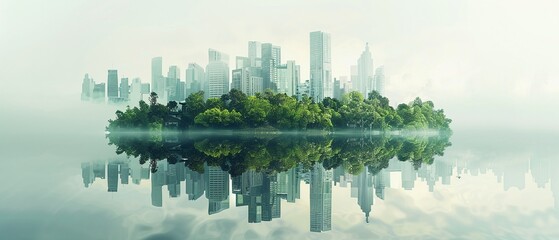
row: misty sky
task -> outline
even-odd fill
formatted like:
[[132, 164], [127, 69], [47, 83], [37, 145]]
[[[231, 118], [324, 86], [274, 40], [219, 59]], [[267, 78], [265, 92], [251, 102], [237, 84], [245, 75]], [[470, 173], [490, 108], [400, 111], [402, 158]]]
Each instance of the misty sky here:
[[187, 63], [196, 62], [203, 66], [207, 65], [207, 48], [214, 48], [229, 54], [231, 58], [247, 55], [247, 41], [253, 40], [273, 43], [282, 47], [282, 60], [295, 60], [301, 65], [303, 81], [309, 78], [309, 32], [319, 30], [331, 33], [332, 45], [333, 77], [347, 76], [351, 65], [355, 64], [367, 41], [371, 47], [375, 66], [384, 65], [387, 77], [386, 94], [393, 103], [408, 102], [416, 96], [432, 100], [459, 124], [471, 123], [484, 124], [490, 119], [496, 123], [512, 121], [511, 125], [554, 125], [558, 115], [546, 113], [546, 109], [557, 105], [559, 89], [559, 45], [559, 1], [502, 1], [492, 0], [450, 1], [442, 0], [348, 1], [322, 0], [250, 1], [246, 0], [230, 1], [82, 1], [16, 1], [0, 0], [0, 76], [3, 98], [25, 97], [20, 102], [8, 101], [14, 110], [19, 106], [32, 106], [36, 100], [70, 99], [78, 101], [84, 73], [89, 73], [97, 82], [106, 81], [107, 69], [119, 69], [119, 77], [139, 77], [145, 82], [150, 82], [150, 59], [155, 56], [163, 56], [165, 74], [169, 65], [179, 65], [183, 79]]

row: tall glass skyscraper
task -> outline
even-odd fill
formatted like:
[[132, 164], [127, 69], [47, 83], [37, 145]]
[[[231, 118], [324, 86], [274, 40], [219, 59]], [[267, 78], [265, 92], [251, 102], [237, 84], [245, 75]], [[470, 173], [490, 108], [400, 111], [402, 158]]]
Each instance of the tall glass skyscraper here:
[[331, 68], [331, 40], [330, 35], [331, 34], [319, 31], [310, 33], [310, 94], [313, 99], [318, 102], [327, 97], [333, 97], [333, 88]]
[[107, 92], [107, 95], [110, 101], [115, 99], [118, 98], [119, 94], [118, 78], [118, 74], [117, 70], [108, 70]]
[[209, 49], [208, 53], [209, 57], [209, 62], [206, 68], [206, 78], [208, 86], [208, 94], [204, 96], [208, 98], [220, 98], [224, 94], [229, 93], [229, 64], [228, 66], [229, 59], [228, 55], [213, 49]]
[[162, 74], [162, 57], [153, 57], [151, 63], [151, 90], [161, 96], [163, 96], [165, 89], [165, 80]]

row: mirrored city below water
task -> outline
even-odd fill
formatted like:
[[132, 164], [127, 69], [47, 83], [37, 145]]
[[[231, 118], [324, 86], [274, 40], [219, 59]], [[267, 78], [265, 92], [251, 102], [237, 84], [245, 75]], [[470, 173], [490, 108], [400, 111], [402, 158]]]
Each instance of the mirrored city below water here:
[[[371, 135], [341, 136], [274, 135], [270, 136], [236, 134], [212, 136], [202, 135], [194, 136], [130, 134], [109, 136], [108, 140], [115, 148], [118, 160], [103, 159], [81, 163], [83, 183], [86, 188], [105, 178], [108, 192], [117, 192], [134, 184], [149, 183], [151, 195], [145, 195], [153, 207], [164, 207], [167, 201], [178, 198], [184, 198], [194, 202], [207, 199], [207, 218], [226, 213], [233, 208], [244, 208], [246, 221], [251, 224], [270, 222], [283, 217], [282, 210], [288, 204], [304, 205], [307, 211], [308, 230], [312, 232], [328, 232], [337, 224], [332, 216], [333, 212], [344, 212], [345, 208], [335, 209], [332, 204], [340, 198], [350, 199], [361, 211], [359, 218], [365, 223], [375, 220], [375, 204], [383, 204], [388, 196], [384, 193], [389, 189], [399, 189], [411, 192], [419, 182], [431, 194], [439, 187], [448, 186], [464, 177], [475, 177], [492, 171], [496, 182], [501, 183], [504, 189], [524, 189], [526, 176], [529, 172], [538, 188], [550, 188], [556, 207], [559, 199], [559, 178], [551, 173], [559, 168], [557, 163], [547, 158], [532, 158], [529, 162], [501, 166], [490, 162], [478, 162], [458, 161], [445, 159], [444, 151], [452, 145], [448, 135], [417, 136], [375, 136]], [[309, 195], [302, 198], [302, 187], [309, 189], [304, 194]], [[346, 195], [333, 194], [337, 189]]]

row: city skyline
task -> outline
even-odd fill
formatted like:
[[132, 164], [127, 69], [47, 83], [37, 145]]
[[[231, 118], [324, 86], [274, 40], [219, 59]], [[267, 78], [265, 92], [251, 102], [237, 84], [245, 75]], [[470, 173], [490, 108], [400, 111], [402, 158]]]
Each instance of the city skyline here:
[[[243, 56], [236, 56], [234, 63], [230, 68], [230, 58], [228, 54], [212, 48], [208, 48], [208, 63], [204, 71], [196, 62], [187, 63], [184, 78], [181, 78], [180, 67], [169, 63], [169, 70], [166, 77], [163, 73], [163, 57], [152, 57], [151, 62], [151, 92], [157, 93], [161, 102], [176, 101], [183, 101], [185, 97], [197, 91], [204, 91], [204, 99], [217, 98], [233, 89], [239, 90], [250, 96], [263, 92], [268, 89], [276, 93], [285, 93], [289, 96], [296, 96], [300, 98], [304, 93], [317, 102], [327, 97], [334, 98], [341, 98], [342, 94], [352, 91], [359, 91], [365, 97], [374, 90], [384, 95], [385, 78], [383, 66], [379, 67], [375, 73], [371, 54], [367, 42], [365, 51], [356, 61], [359, 67], [359, 72], [356, 79], [353, 75], [347, 82], [348, 76], [333, 77], [331, 62], [331, 34], [324, 32], [317, 31], [309, 33], [309, 41], [311, 59], [309, 65], [310, 74], [306, 80], [301, 75], [301, 65], [297, 65], [295, 60], [282, 61], [281, 46], [255, 41], [248, 41], [247, 57]], [[129, 78], [121, 78], [127, 83], [118, 83], [117, 69], [108, 71], [107, 86], [108, 103], [128, 103], [131, 86], [127, 84]], [[82, 100], [95, 100], [93, 95], [88, 92], [96, 83], [88, 77], [90, 73], [86, 73], [82, 85]], [[141, 95], [131, 97], [135, 99], [143, 99]], [[141, 81], [140, 77], [134, 77], [135, 81]], [[202, 79], [198, 76], [195, 80], [195, 75], [204, 75]], [[193, 73], [194, 69], [199, 69], [197, 74]], [[339, 79], [345, 79], [341, 85]], [[352, 65], [347, 67], [354, 69]]]

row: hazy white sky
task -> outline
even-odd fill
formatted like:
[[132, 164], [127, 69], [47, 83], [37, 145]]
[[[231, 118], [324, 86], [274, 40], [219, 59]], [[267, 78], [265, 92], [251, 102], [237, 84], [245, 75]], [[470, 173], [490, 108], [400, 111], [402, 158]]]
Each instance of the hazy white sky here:
[[168, 65], [178, 65], [184, 78], [184, 70], [189, 62], [196, 62], [203, 66], [207, 63], [207, 48], [214, 48], [229, 54], [232, 58], [247, 55], [247, 41], [252, 40], [273, 43], [282, 47], [282, 60], [295, 59], [302, 68], [301, 79], [309, 79], [309, 32], [319, 30], [332, 33], [333, 76], [349, 75], [349, 66], [355, 64], [366, 42], [370, 43], [375, 66], [384, 65], [387, 76], [386, 94], [394, 102], [408, 102], [416, 96], [434, 100], [436, 105], [463, 118], [493, 112], [498, 109], [512, 116], [520, 115], [519, 106], [530, 109], [532, 115], [543, 111], [544, 105], [554, 106], [559, 92], [559, 45], [559, 2], [550, 0], [520, 1], [479, 0], [459, 1], [435, 0], [353, 1], [319, 0], [251, 1], [247, 0], [227, 1], [156, 1], [87, 1], [83, 0], [61, 1], [38, 1], [0, 0], [0, 77], [3, 97], [27, 95], [39, 98], [51, 98], [54, 94], [78, 99], [84, 73], [90, 73], [96, 81], [106, 81], [107, 68], [119, 69], [119, 76], [138, 77], [149, 82], [150, 70], [150, 59], [155, 56], [163, 56], [165, 72]]

